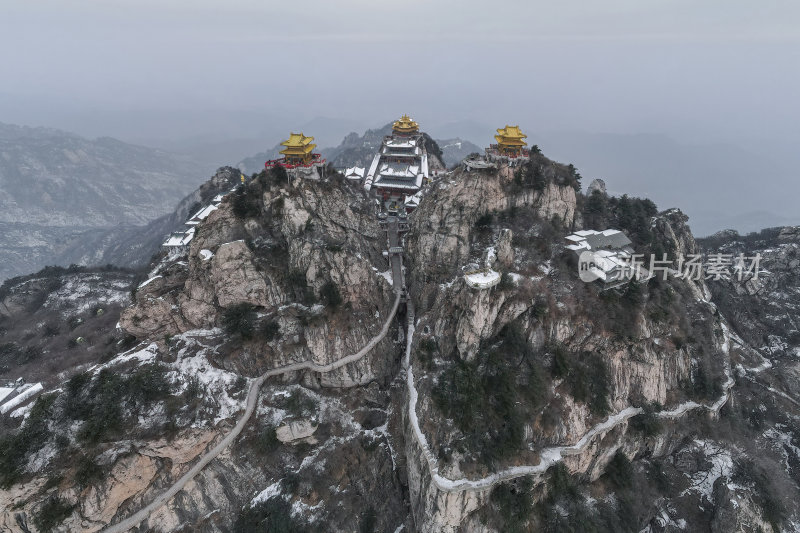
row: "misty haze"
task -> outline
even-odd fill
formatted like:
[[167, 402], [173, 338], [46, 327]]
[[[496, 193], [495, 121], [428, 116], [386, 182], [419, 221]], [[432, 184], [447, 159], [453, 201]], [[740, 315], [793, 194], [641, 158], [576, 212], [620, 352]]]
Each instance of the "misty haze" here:
[[771, 2], [671, 0], [587, 2], [368, 1], [44, 0], [0, 5], [0, 506], [0, 530], [18, 532], [479, 532], [800, 532], [800, 69], [800, 3], [784, 0]]

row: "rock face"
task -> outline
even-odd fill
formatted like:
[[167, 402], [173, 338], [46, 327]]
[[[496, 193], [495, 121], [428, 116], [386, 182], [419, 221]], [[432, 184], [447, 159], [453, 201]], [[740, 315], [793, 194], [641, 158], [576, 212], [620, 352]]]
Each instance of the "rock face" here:
[[[262, 214], [242, 219], [234, 213], [233, 200], [224, 202], [198, 227], [186, 259], [171, 257], [151, 274], [155, 276], [168, 274], [169, 287], [156, 279], [137, 291], [135, 304], [123, 312], [120, 324], [124, 330], [140, 338], [162, 338], [192, 330], [220, 326], [225, 310], [247, 303], [280, 325], [281, 337], [268, 343], [255, 342], [261, 355], [249, 362], [260, 371], [294, 362], [309, 361], [324, 365], [356, 352], [379, 331], [391, 308], [391, 288], [377, 272], [388, 270], [387, 260], [382, 257], [385, 235], [348, 186], [341, 182], [316, 184], [300, 181], [298, 186], [288, 190], [275, 186], [267, 188], [252, 182], [246, 194]], [[391, 351], [389, 341], [383, 341], [374, 359], [369, 357], [348, 367], [319, 377], [322, 385], [349, 386], [366, 382], [389, 370], [389, 362], [380, 355]], [[325, 292], [334, 291], [342, 300], [334, 305], [347, 311], [321, 314], [322, 306], [313, 307]], [[214, 255], [205, 260], [200, 250], [208, 250]]]
[[711, 522], [711, 533], [724, 533], [731, 532], [742, 533], [754, 531], [774, 531], [771, 525], [765, 521], [758, 506], [746, 492], [731, 490], [730, 485], [730, 480], [724, 477], [720, 477], [713, 484], [713, 500], [716, 504], [713, 518]]
[[736, 233], [723, 236], [715, 236], [702, 242], [706, 252], [713, 253], [723, 253], [737, 259], [741, 253], [745, 258], [745, 269], [752, 267], [757, 256], [759, 273], [757, 277], [751, 272], [743, 274], [741, 278], [733, 273], [725, 279], [713, 279], [708, 282], [715, 301], [722, 311], [733, 323], [737, 332], [749, 345], [759, 348], [766, 357], [796, 357], [800, 343], [800, 336], [797, 332], [796, 318], [800, 311], [800, 235], [795, 227], [762, 231], [763, 236], [747, 242]]
[[687, 224], [689, 218], [678, 209], [670, 209], [659, 216], [654, 222], [660, 238], [672, 245], [675, 254], [686, 256], [699, 253], [699, 248], [690, 231]]
[[[126, 509], [140, 505], [141, 500], [147, 501], [153, 491], [157, 492], [167, 483], [178, 478], [218, 434], [213, 431], [191, 431], [169, 443], [165, 441], [145, 442], [121, 442], [98, 458], [98, 462], [110, 470], [105, 482], [92, 485], [80, 493], [68, 479], [62, 482], [61, 495], [80, 499], [80, 511], [66, 519], [60, 531], [80, 531], [93, 532], [102, 530], [116, 514]], [[31, 491], [40, 488], [34, 485], [1, 494], [5, 510], [16, 504], [24, 504]], [[6, 531], [21, 531], [13, 514], [5, 513], [0, 518], [0, 524]]]
[[[389, 324], [389, 333], [361, 360], [325, 373], [295, 370], [264, 380], [245, 429], [186, 486], [138, 527], [142, 530], [223, 533], [274, 520], [292, 530], [462, 532], [563, 530], [666, 531], [718, 531], [791, 530], [798, 521], [796, 467], [800, 462], [797, 399], [800, 383], [797, 324], [798, 246], [793, 229], [768, 231], [757, 241], [732, 234], [714, 236], [722, 252], [764, 255], [764, 279], [641, 280], [611, 291], [580, 281], [562, 240], [585, 221], [574, 170], [537, 156], [529, 166], [473, 172], [455, 171], [429, 187], [404, 239], [409, 301]], [[16, 532], [34, 530], [49, 497], [59, 495], [69, 505], [56, 531], [97, 531], [134, 513], [168, 488], [227, 433], [241, 414], [254, 377], [282, 365], [309, 361], [323, 366], [362, 349], [382, 328], [396, 297], [387, 276], [386, 238], [375, 219], [370, 200], [338, 178], [283, 184], [278, 173], [263, 174], [229, 197], [199, 226], [190, 249], [160, 256], [120, 319], [120, 327], [143, 343], [115, 337], [96, 345], [127, 347], [75, 361], [74, 370], [90, 369], [72, 381], [68, 371], [53, 379], [54, 396], [29, 411], [25, 431], [41, 441], [25, 454], [10, 488], [0, 491], [0, 527]], [[696, 243], [680, 210], [670, 210], [630, 222], [643, 205], [604, 198], [604, 216], [626, 225], [638, 251], [690, 256], [708, 250], [709, 241]], [[0, 336], [31, 303], [43, 298], [50, 313], [68, 313], [67, 293], [83, 291], [76, 285], [52, 286], [39, 298], [45, 278], [0, 294]], [[496, 286], [482, 290], [466, 285], [463, 273], [487, 267], [503, 274]], [[125, 396], [117, 411], [80, 403]], [[98, 419], [118, 429], [91, 439]], [[220, 186], [234, 177], [233, 171], [221, 171]], [[0, 355], [9, 361], [9, 343], [0, 343]], [[0, 460], [0, 475], [7, 473], [10, 455]], [[92, 303], [102, 292], [86, 290]], [[18, 442], [2, 440], [3, 450]]]
[[270, 294], [265, 279], [258, 271], [254, 263], [254, 257], [243, 240], [223, 244], [219, 246], [209, 265], [209, 280], [212, 285], [212, 290], [220, 307], [226, 308], [239, 303], [246, 303], [262, 307], [275, 307], [283, 301], [280, 294]]
[[298, 420], [296, 421], [292, 421], [277, 428], [276, 433], [277, 438], [280, 442], [287, 443], [292, 443], [302, 440], [308, 442], [310, 438], [318, 427], [308, 420]]
[[[463, 173], [437, 185], [414, 215], [408, 242], [413, 268], [412, 292], [417, 297], [417, 337], [435, 340], [436, 358], [432, 366], [417, 362], [414, 373], [419, 394], [417, 411], [438, 466], [438, 473], [450, 479], [477, 478], [520, 464], [536, 464], [536, 458], [514, 458], [487, 471], [486, 464], [475, 460], [476, 452], [469, 450], [460, 431], [440, 416], [433, 401], [435, 384], [448, 357], [480, 366], [479, 352], [497, 344], [503, 329], [513, 324], [545, 359], [554, 344], [583, 357], [599, 357], [607, 371], [610, 413], [620, 413], [633, 404], [657, 403], [671, 410], [687, 401], [684, 384], [693, 379], [692, 367], [706, 350], [714, 353], [714, 372], [723, 381], [728, 368], [727, 341], [713, 307], [704, 301], [710, 293], [703, 282], [682, 281], [666, 290], [680, 296], [681, 312], [713, 327], [700, 346], [681, 346], [671, 339], [681, 327], [678, 322], [654, 320], [642, 309], [633, 328], [624, 338], [615, 333], [616, 325], [605, 320], [606, 308], [601, 299], [595, 300], [563, 265], [530, 265], [530, 255], [518, 247], [514, 232], [504, 227], [502, 212], [515, 208], [529, 208], [540, 221], [558, 217], [569, 229], [576, 217], [575, 190], [550, 181], [535, 191], [509, 189], [514, 176], [506, 167], [494, 173]], [[432, 481], [428, 462], [407, 420], [405, 438], [409, 472], [409, 485], [416, 524], [420, 531], [491, 531], [476, 516], [487, 505], [493, 485], [477, 490], [443, 491]], [[575, 400], [564, 383], [555, 382], [546, 411], [557, 409], [556, 421], [546, 421], [540, 413], [524, 423], [524, 449], [537, 451], [576, 443], [601, 421], [584, 403]], [[604, 431], [593, 444], [563, 458], [568, 470], [593, 481], [602, 475], [615, 450], [622, 449], [630, 456], [642, 453], [668, 455], [679, 442], [676, 438], [636, 439], [626, 432], [626, 422]], [[687, 218], [675, 209], [661, 214], [652, 222], [654, 235], [669, 249], [686, 255], [700, 251], [686, 225]], [[492, 266], [513, 274], [513, 284], [486, 290], [470, 289], [457, 274], [458, 266], [479, 265], [488, 257], [482, 245], [496, 258]], [[477, 219], [492, 212], [497, 220], [491, 231], [476, 227]]]
[[[497, 334], [502, 327], [518, 317], [528, 309], [524, 303], [512, 298], [508, 298], [502, 293], [499, 298], [490, 291], [472, 289], [460, 283], [460, 287], [457, 293], [453, 295], [442, 309], [442, 313], [456, 312], [445, 317], [439, 314], [432, 329], [437, 338], [447, 339], [451, 337], [450, 333], [451, 328], [455, 328], [454, 334], [456, 347], [461, 357], [468, 361], [473, 359], [477, 352], [481, 339], [487, 339]], [[449, 345], [443, 344], [442, 349], [447, 350]]]
[[513, 241], [513, 232], [508, 229], [503, 229], [500, 233], [495, 251], [496, 258], [499, 268], [507, 269], [513, 265], [515, 255], [514, 254], [514, 250], [512, 245]]
[[[547, 181], [541, 189], [515, 186], [514, 170], [506, 166], [494, 171], [456, 171], [449, 177], [435, 184], [427, 194], [426, 201], [414, 212], [408, 242], [410, 269], [409, 277], [415, 290], [422, 294], [433, 294], [432, 282], [426, 280], [433, 278], [444, 281], [460, 272], [461, 267], [467, 266], [477, 221], [483, 216], [510, 211], [525, 207], [532, 208], [537, 216], [545, 220], [556, 218], [566, 227], [573, 227], [576, 211], [576, 190], [570, 185], [558, 185], [553, 181]], [[504, 253], [497, 258], [508, 263], [510, 259], [507, 240], [501, 240], [498, 244]]]
[[782, 228], [778, 237], [779, 240], [790, 241], [794, 241], [795, 242], [800, 241], [800, 226], [796, 226], [792, 227], [788, 227]]

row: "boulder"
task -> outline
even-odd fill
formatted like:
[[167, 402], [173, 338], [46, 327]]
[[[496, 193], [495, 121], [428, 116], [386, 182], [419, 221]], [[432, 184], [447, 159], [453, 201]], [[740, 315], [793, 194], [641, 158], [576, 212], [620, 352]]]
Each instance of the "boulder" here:
[[[301, 441], [309, 441], [311, 437], [317, 429], [318, 426], [314, 424], [308, 419], [302, 419], [291, 421], [276, 428], [276, 435], [278, 440], [283, 443], [288, 443], [295, 444]], [[313, 439], [315, 443], [317, 441]]]
[[606, 184], [604, 180], [598, 178], [592, 181], [587, 189], [587, 196], [591, 195], [596, 191], [603, 195], [607, 194], [606, 188]]

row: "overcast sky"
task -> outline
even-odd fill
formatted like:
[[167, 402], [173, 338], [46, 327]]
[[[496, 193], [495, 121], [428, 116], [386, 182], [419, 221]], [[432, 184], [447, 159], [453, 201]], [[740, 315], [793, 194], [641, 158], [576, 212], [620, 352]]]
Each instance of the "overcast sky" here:
[[[48, 115], [58, 125], [125, 136], [143, 125], [114, 123], [120, 113], [193, 111], [208, 114], [210, 130], [221, 113], [243, 111], [285, 118], [295, 114], [298, 122], [320, 116], [380, 124], [402, 111], [434, 124], [467, 119], [490, 123], [521, 122], [531, 129], [573, 129], [591, 131], [675, 133], [682, 130], [696, 137], [797, 136], [797, 96], [800, 92], [800, 3], [795, 1], [606, 0], [582, 2], [369, 0], [278, 2], [261, 0], [215, 1], [89, 1], [5, 1], [0, 9], [0, 64], [2, 69], [3, 117], [14, 122], [47, 124]], [[194, 123], [189, 129], [171, 124], [161, 132], [167, 135], [202, 134]]]
[[[563, 132], [666, 135], [681, 143], [731, 143], [739, 147], [776, 149], [768, 156], [788, 169], [797, 169], [792, 153], [797, 155], [800, 83], [800, 2], [793, 0], [731, 0], [479, 1], [365, 0], [282, 2], [267, 0], [105, 0], [99, 1], [5, 0], [0, 6], [0, 122], [58, 127], [90, 136], [108, 135], [152, 145], [179, 146], [183, 142], [251, 139], [231, 145], [244, 156], [275, 145], [288, 130], [314, 124], [321, 146], [336, 144], [345, 132], [379, 126], [407, 111], [436, 137], [460, 135], [483, 145], [489, 142], [494, 129], [507, 123], [520, 125], [548, 150], [548, 132]], [[618, 169], [597, 166], [569, 143], [560, 145], [566, 158], [612, 174]], [[754, 209], [765, 211], [778, 186], [767, 176], [756, 176], [765, 197]], [[781, 183], [800, 183], [800, 179], [783, 175]], [[781, 216], [798, 211], [789, 204]], [[667, 196], [659, 201], [682, 203]]]

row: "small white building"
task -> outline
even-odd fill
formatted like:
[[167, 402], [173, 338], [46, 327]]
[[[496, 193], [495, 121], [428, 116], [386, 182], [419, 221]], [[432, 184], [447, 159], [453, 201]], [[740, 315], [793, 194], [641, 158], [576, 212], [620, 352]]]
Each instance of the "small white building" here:
[[186, 223], [188, 225], [197, 225], [206, 218], [214, 211], [218, 209], [217, 205], [213, 204], [208, 205], [201, 209], [190, 218]]
[[349, 180], [359, 182], [363, 180], [366, 172], [366, 169], [363, 167], [349, 167], [344, 171], [344, 176]]
[[647, 271], [640, 265], [633, 264], [632, 260], [634, 252], [631, 241], [622, 231], [613, 229], [599, 230], [584, 230], [578, 231], [566, 237], [567, 244], [566, 248], [573, 251], [578, 258], [579, 277], [586, 282], [599, 281], [603, 284], [605, 289], [621, 286], [634, 278], [638, 279], [647, 278]]
[[173, 232], [169, 237], [166, 242], [164, 242], [163, 246], [172, 248], [188, 246], [194, 236], [195, 232], [195, 228], [191, 227], [186, 231], [181, 231]]
[[[189, 227], [185, 230], [179, 230], [172, 233], [163, 244], [162, 246], [175, 250], [186, 247], [190, 244], [195, 234], [195, 226], [208, 217], [213, 211], [217, 210], [219, 205], [224, 200], [225, 194], [218, 194], [213, 198], [209, 204], [200, 209], [185, 222], [185, 226]], [[234, 187], [231, 192], [235, 191], [237, 187]]]

